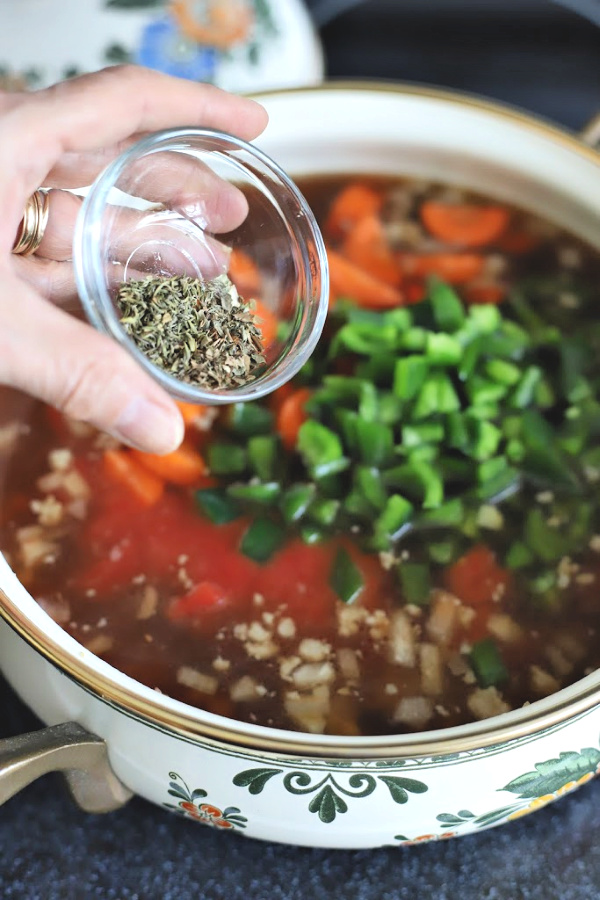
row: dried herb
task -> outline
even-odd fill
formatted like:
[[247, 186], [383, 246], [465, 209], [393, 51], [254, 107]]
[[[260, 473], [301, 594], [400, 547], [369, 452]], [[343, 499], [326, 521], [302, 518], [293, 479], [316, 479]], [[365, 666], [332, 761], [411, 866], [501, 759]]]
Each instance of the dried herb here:
[[178, 379], [209, 390], [224, 389], [242, 385], [254, 376], [256, 369], [264, 363], [262, 336], [251, 305], [239, 296], [236, 288], [225, 274], [206, 281], [185, 276], [168, 278], [151, 277], [121, 284], [116, 298], [123, 327], [139, 349], [154, 364]]

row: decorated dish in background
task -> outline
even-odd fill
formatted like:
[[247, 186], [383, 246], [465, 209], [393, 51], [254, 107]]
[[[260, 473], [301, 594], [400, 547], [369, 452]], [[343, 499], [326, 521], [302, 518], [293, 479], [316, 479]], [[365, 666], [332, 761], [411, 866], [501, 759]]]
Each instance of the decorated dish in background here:
[[4, 10], [2, 31], [0, 35], [0, 87], [7, 89], [35, 88], [112, 64], [135, 63], [188, 79], [214, 83], [226, 89], [241, 92], [315, 84], [323, 78], [323, 60], [319, 41], [307, 10], [301, 0], [130, 0], [48, 0], [42, 4], [35, 0], [23, 0]]

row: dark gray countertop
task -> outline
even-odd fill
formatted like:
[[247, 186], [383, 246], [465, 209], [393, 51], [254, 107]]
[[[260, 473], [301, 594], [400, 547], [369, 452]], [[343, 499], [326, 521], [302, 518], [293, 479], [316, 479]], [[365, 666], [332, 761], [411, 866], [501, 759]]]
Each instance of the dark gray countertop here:
[[[177, 900], [192, 897], [234, 900], [300, 900], [306, 898], [350, 897], [359, 900], [596, 900], [600, 895], [600, 780], [519, 822], [457, 840], [409, 848], [360, 851], [309, 850], [256, 842], [175, 818], [137, 798], [117, 813], [94, 817], [81, 813], [72, 803], [59, 776], [46, 776], [0, 808], [0, 900]], [[323, 27], [329, 75], [393, 78], [442, 85], [472, 91], [518, 105], [576, 129], [600, 109], [600, 32], [578, 17], [544, 0], [487, 4], [487, 0], [459, 0], [380, 0], [361, 4]], [[0, 738], [33, 729], [38, 724], [0, 678]], [[313, 6], [324, 8], [326, 0], [313, 0]]]

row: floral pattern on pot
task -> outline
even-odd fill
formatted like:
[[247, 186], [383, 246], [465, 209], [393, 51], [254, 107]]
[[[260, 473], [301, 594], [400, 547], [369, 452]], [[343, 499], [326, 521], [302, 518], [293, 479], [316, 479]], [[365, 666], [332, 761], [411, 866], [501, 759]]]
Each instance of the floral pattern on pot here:
[[[509, 792], [518, 796], [517, 801], [478, 815], [466, 809], [462, 809], [455, 813], [441, 813], [436, 816], [437, 823], [455, 829], [468, 824], [470, 830], [477, 828], [485, 828], [522, 817], [546, 805], [591, 780], [595, 775], [600, 774], [600, 750], [595, 748], [585, 748], [578, 752], [574, 751], [562, 752], [558, 757], [535, 764], [534, 770], [519, 776], [498, 790]], [[455, 836], [458, 832], [454, 830], [422, 835], [411, 839], [404, 835], [398, 834], [394, 839], [408, 845]]]
[[[288, 793], [295, 796], [312, 796], [308, 806], [309, 812], [316, 814], [322, 823], [329, 824], [335, 821], [337, 815], [348, 812], [348, 804], [345, 798], [356, 800], [369, 796], [382, 784], [386, 786], [395, 803], [404, 804], [408, 802], [410, 794], [421, 794], [427, 792], [428, 786], [421, 781], [396, 775], [380, 775], [376, 777], [364, 772], [355, 773], [348, 776], [344, 785], [341, 780], [328, 773], [321, 777], [321, 773], [315, 773], [315, 778], [311, 773], [303, 771], [291, 771], [283, 776], [283, 786]], [[250, 794], [256, 795], [261, 793], [269, 781], [275, 776], [284, 774], [282, 769], [265, 767], [244, 770], [235, 775], [233, 779], [234, 785], [247, 788]]]
[[164, 807], [187, 818], [221, 829], [242, 829], [246, 827], [247, 818], [242, 815], [240, 809], [232, 806], [222, 809], [207, 802], [197, 802], [208, 797], [207, 791], [201, 788], [197, 788], [191, 791], [182, 777], [174, 772], [169, 772], [170, 779], [168, 794], [179, 800], [177, 804], [163, 803]]

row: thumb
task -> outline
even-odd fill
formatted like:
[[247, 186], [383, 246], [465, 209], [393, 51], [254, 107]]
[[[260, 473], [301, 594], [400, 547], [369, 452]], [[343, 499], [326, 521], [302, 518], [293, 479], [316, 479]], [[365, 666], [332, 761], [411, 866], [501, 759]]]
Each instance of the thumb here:
[[54, 406], [73, 418], [85, 421], [123, 441], [146, 452], [162, 454], [173, 451], [181, 442], [184, 430], [183, 421], [175, 403], [116, 342], [40, 298], [31, 288], [12, 274], [4, 273], [2, 296], [0, 300], [0, 382], [17, 388]]

